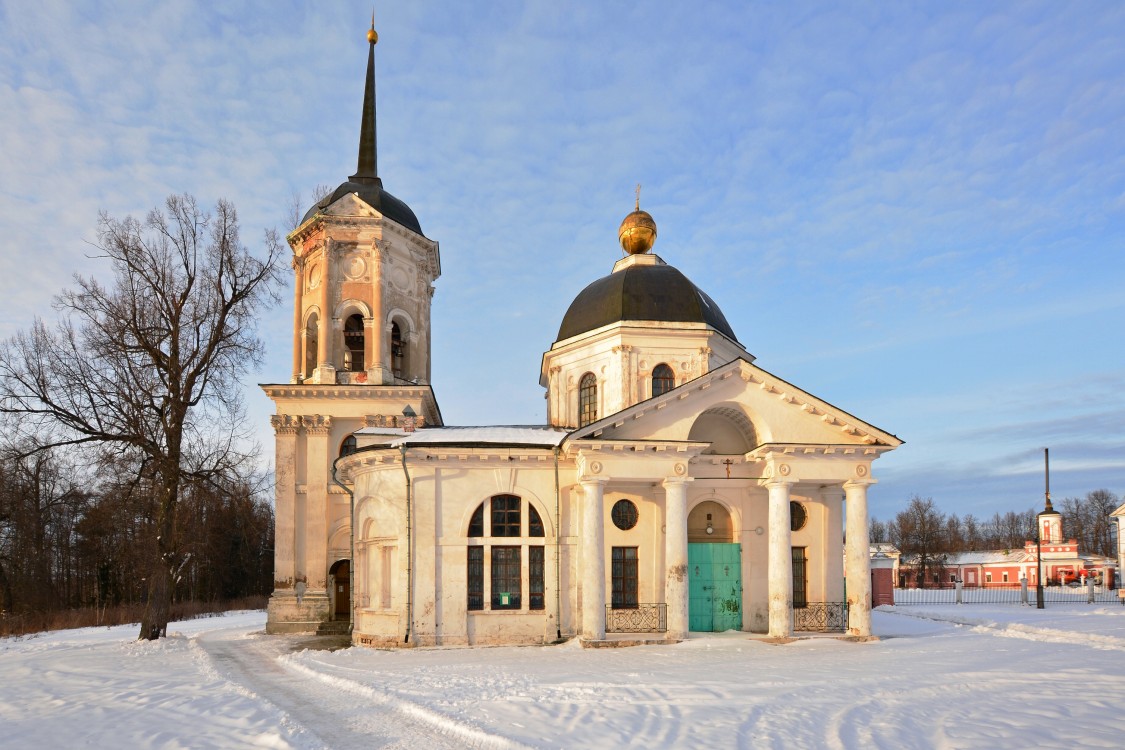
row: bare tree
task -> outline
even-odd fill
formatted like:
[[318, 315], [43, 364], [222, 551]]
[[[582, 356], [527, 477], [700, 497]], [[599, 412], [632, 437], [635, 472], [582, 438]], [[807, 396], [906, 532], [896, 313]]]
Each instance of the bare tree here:
[[925, 588], [926, 573], [930, 572], [934, 580], [939, 579], [944, 569], [947, 558], [945, 546], [945, 516], [938, 511], [932, 499], [915, 495], [911, 499], [906, 509], [898, 513], [890, 528], [892, 540], [901, 551], [904, 557], [914, 558], [917, 562], [920, 587]]
[[[297, 190], [293, 190], [286, 206], [286, 224], [289, 231], [296, 229], [301, 223], [307, 207], [303, 201], [302, 194]], [[332, 186], [321, 183], [313, 187], [311, 203], [316, 204], [333, 192]]]
[[982, 548], [982, 540], [979, 522], [972, 513], [966, 515], [962, 521], [964, 536], [965, 548], [969, 551], [975, 551]]
[[166, 635], [174, 568], [182, 562], [175, 546], [176, 512], [182, 481], [231, 473], [250, 457], [242, 449], [242, 402], [238, 376], [262, 354], [253, 323], [278, 286], [282, 246], [274, 232], [265, 233], [265, 258], [254, 257], [240, 242], [237, 213], [231, 204], [220, 200], [212, 216], [200, 210], [191, 196], [169, 196], [163, 210], [153, 209], [143, 224], [132, 217], [120, 220], [101, 214], [96, 245], [113, 270], [113, 286], [76, 275], [74, 287], [55, 299], [61, 317], [54, 329], [37, 319], [31, 329], [0, 345], [0, 411], [17, 415], [18, 443], [33, 445], [26, 453], [37, 453], [52, 447], [94, 443], [111, 444], [137, 457], [155, 496], [155, 557], [148, 579], [148, 599], [139, 637], [151, 639]]

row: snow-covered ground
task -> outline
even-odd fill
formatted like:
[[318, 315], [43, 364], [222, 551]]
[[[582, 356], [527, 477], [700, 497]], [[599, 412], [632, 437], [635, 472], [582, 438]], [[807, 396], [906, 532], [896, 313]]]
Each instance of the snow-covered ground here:
[[989, 748], [1119, 748], [1125, 746], [1125, 607], [1077, 605], [1038, 610], [1022, 606], [940, 605], [875, 612], [876, 641], [862, 644], [818, 637], [778, 646], [730, 633], [695, 637], [680, 645], [589, 651], [576, 646], [380, 651], [353, 648], [333, 652], [301, 649], [301, 638], [263, 636], [264, 613], [247, 612], [174, 624], [170, 638], [154, 643], [135, 641], [135, 626], [79, 630], [0, 640], [0, 748], [188, 748], [517, 747]]

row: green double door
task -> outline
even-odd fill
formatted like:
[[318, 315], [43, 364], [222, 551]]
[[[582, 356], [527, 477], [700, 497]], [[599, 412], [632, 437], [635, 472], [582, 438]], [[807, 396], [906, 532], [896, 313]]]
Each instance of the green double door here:
[[688, 545], [689, 591], [689, 630], [700, 632], [719, 632], [727, 630], [740, 630], [742, 625], [741, 545], [736, 543], [692, 543]]

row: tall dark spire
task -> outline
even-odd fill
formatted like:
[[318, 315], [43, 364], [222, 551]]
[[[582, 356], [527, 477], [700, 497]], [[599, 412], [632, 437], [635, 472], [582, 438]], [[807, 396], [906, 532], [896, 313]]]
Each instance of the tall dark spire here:
[[374, 15], [373, 13], [371, 27], [367, 34], [369, 50], [359, 146], [357, 172], [350, 177], [351, 181], [363, 184], [378, 184], [381, 188], [381, 182], [377, 172], [376, 86], [375, 82], [374, 51], [378, 38], [374, 28]]

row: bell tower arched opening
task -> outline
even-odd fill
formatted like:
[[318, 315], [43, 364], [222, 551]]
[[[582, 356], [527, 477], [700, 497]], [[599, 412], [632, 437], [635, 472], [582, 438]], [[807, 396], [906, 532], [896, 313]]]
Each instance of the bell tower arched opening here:
[[315, 311], [308, 316], [303, 334], [303, 378], [307, 379], [311, 377], [317, 365], [317, 360], [319, 337], [319, 317]]
[[344, 355], [344, 370], [350, 372], [358, 372], [364, 370], [365, 366], [364, 360], [365, 340], [363, 316], [356, 314], [352, 314], [345, 321], [343, 336], [345, 348]]

